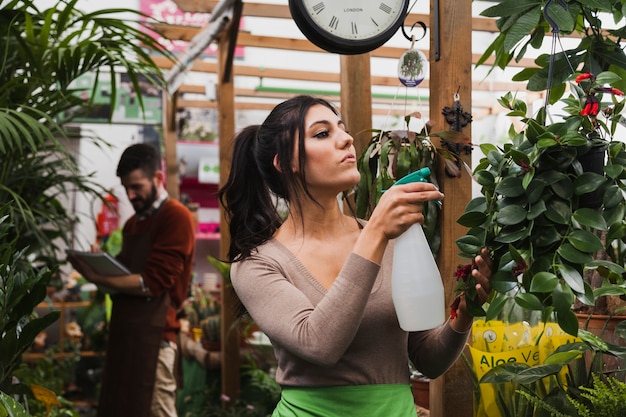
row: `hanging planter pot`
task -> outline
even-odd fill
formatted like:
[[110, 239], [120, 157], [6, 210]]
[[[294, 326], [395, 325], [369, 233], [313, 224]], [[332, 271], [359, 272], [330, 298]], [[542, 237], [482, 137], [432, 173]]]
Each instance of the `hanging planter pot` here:
[[[578, 155], [576, 159], [580, 164], [583, 173], [592, 173], [604, 176], [604, 168], [606, 161], [606, 156], [607, 146], [596, 146], [591, 148], [586, 152]], [[579, 208], [598, 208], [602, 205], [603, 195], [602, 189], [598, 188], [590, 192], [579, 196]]]

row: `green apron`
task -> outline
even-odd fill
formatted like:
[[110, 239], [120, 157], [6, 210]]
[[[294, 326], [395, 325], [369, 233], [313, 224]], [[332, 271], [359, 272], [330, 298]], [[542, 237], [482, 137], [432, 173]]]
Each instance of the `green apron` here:
[[281, 399], [271, 417], [345, 417], [356, 416], [379, 417], [416, 417], [417, 413], [410, 385], [398, 384], [381, 384], [377, 385], [364, 385], [321, 387], [283, 387]]

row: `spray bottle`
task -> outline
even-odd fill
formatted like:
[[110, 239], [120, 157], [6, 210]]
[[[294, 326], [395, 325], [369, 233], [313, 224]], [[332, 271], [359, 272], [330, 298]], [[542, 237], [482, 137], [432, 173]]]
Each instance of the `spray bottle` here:
[[[392, 282], [392, 297], [400, 326], [404, 331], [416, 331], [434, 328], [442, 324], [445, 320], [445, 312], [444, 289], [439, 270], [420, 224], [415, 223], [395, 240], [393, 259]], [[425, 182], [430, 173], [429, 168], [423, 168], [398, 180], [394, 185], [415, 182]]]

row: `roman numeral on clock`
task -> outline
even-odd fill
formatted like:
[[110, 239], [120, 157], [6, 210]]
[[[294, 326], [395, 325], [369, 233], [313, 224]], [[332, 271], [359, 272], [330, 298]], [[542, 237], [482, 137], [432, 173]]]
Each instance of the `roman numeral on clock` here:
[[313, 12], [314, 12], [317, 14], [321, 13], [325, 8], [324, 2], [322, 2], [315, 4], [312, 8]]
[[337, 29], [339, 22], [338, 18], [335, 16], [333, 16], [330, 21], [329, 26], [331, 28], [335, 30]]

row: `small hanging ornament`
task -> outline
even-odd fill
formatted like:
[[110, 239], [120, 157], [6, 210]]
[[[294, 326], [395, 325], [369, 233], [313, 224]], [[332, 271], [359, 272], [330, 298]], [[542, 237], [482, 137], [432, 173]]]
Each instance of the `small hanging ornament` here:
[[[461, 172], [461, 168], [464, 164], [459, 156], [463, 153], [470, 156], [472, 148], [468, 137], [462, 133], [462, 128], [466, 126], [472, 122], [472, 116], [469, 112], [464, 111], [460, 101], [460, 95], [458, 89], [454, 96], [454, 101], [452, 106], [444, 106], [442, 112], [447, 123], [451, 126], [452, 132], [458, 132], [457, 135], [450, 134], [444, 135], [440, 135], [441, 139], [441, 146], [450, 152], [452, 159], [446, 159], [446, 165], [445, 172], [450, 177], [460, 177]], [[471, 175], [471, 170], [468, 170]]]
[[424, 80], [428, 62], [424, 53], [417, 49], [411, 48], [403, 53], [403, 54], [400, 58], [398, 66], [398, 78], [402, 84], [408, 87], [414, 87], [420, 84]]
[[[428, 70], [428, 60], [425, 54], [419, 50], [415, 48], [415, 37], [412, 33], [410, 38], [406, 33], [405, 37], [411, 41], [411, 48], [403, 53], [398, 62], [398, 78], [402, 84], [408, 87], [414, 87], [420, 84], [424, 79]], [[417, 22], [424, 30], [424, 36], [426, 32], [426, 26], [421, 22]]]
[[472, 122], [472, 115], [469, 113], [464, 111], [462, 106], [460, 102], [460, 96], [458, 90], [454, 95], [454, 101], [452, 107], [446, 106], [443, 107], [442, 112], [445, 118], [447, 123], [450, 125], [452, 130], [460, 132], [462, 128], [466, 126]]

